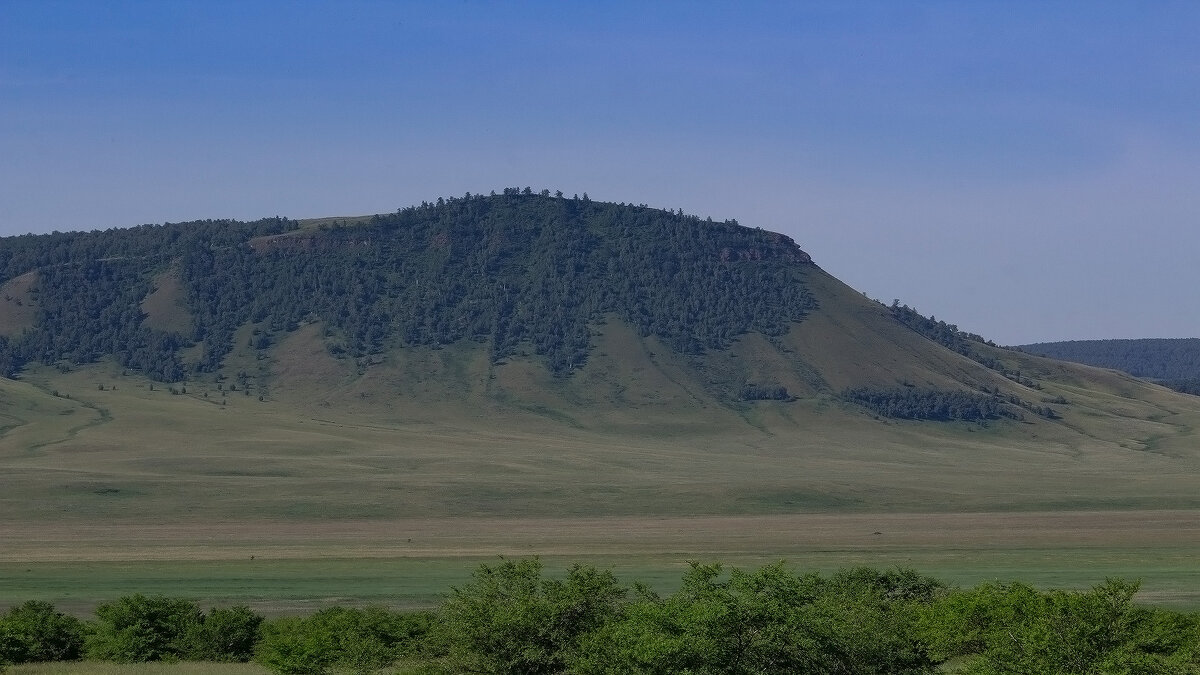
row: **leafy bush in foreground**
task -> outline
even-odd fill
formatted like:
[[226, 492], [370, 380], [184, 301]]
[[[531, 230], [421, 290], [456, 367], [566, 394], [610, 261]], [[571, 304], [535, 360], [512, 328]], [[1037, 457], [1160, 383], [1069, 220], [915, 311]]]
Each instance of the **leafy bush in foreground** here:
[[536, 558], [517, 561], [506, 561], [498, 565], [481, 565], [473, 575], [471, 583], [454, 589], [441, 610], [452, 660], [470, 672], [539, 674], [560, 673], [575, 656], [583, 637], [618, 617], [627, 591], [618, 584], [611, 572], [581, 565], [572, 565], [564, 581], [542, 578], [542, 564]]
[[984, 584], [973, 589], [950, 593], [933, 606], [923, 620], [924, 633], [939, 658], [975, 655], [964, 672], [981, 675], [1014, 675], [1026, 673], [1054, 673], [1062, 675], [1082, 675], [1094, 673], [1126, 673], [1142, 675], [1193, 675], [1200, 672], [1200, 617], [1138, 607], [1132, 601], [1139, 584], [1111, 579], [1086, 592], [1054, 591], [1041, 592], [1023, 583]]
[[381, 608], [353, 609], [334, 607], [305, 618], [285, 617], [266, 624], [256, 654], [256, 661], [277, 673], [288, 675], [321, 675], [333, 669], [355, 673], [371, 673], [389, 666], [399, 658], [421, 652], [433, 622], [431, 615], [394, 613]]
[[57, 611], [48, 602], [30, 601], [12, 608], [0, 618], [0, 664], [76, 660], [81, 656], [83, 648], [84, 625], [82, 621]]
[[146, 596], [137, 594], [120, 598], [116, 602], [100, 605], [96, 610], [96, 621], [86, 639], [86, 654], [91, 659], [124, 662], [140, 662], [184, 659], [227, 662], [248, 661], [253, 654], [263, 619], [245, 607], [213, 608], [205, 616], [192, 601], [162, 596]]
[[956, 672], [965, 675], [1200, 675], [1200, 615], [1134, 605], [1138, 584], [1112, 579], [1088, 591], [1040, 591], [1024, 583], [985, 583], [970, 589], [947, 589], [941, 582], [909, 570], [846, 569], [831, 575], [797, 573], [781, 563], [750, 571], [692, 562], [677, 592], [662, 596], [639, 584], [623, 587], [609, 571], [576, 564], [563, 579], [546, 578], [537, 558], [479, 566], [469, 583], [453, 590], [438, 613], [398, 613], [379, 608], [330, 608], [307, 617], [289, 617], [266, 622], [243, 606], [202, 613], [189, 600], [131, 595], [97, 608], [97, 620], [88, 627], [45, 603], [29, 602], [0, 615], [0, 671], [5, 663], [78, 658], [82, 649], [90, 658], [121, 661], [174, 660], [243, 660], [253, 647], [255, 660], [280, 675], [366, 674], [380, 671], [445, 675], [449, 673], [621, 675], [754, 675], [801, 673], [926, 675], [953, 658]]
[[116, 602], [99, 605], [96, 610], [97, 619], [87, 640], [86, 653], [92, 659], [122, 662], [141, 662], [161, 660], [176, 660], [186, 653], [185, 634], [203, 619], [200, 610], [190, 601], [158, 595], [150, 596], [137, 594], [120, 598]]
[[188, 626], [183, 639], [185, 656], [190, 660], [225, 662], [246, 662], [252, 658], [259, 639], [259, 634], [264, 618], [242, 605], [228, 608], [213, 608], [199, 621]]
[[895, 579], [867, 570], [854, 570], [826, 579], [817, 574], [795, 575], [779, 563], [751, 572], [733, 569], [726, 580], [720, 565], [692, 564], [678, 593], [664, 599], [642, 588], [641, 597], [630, 604], [620, 618], [588, 636], [575, 667], [580, 674], [642, 673], [663, 675], [680, 672], [743, 675], [789, 672], [851, 673], [932, 673], [934, 664], [911, 629], [914, 604], [925, 600], [924, 594], [896, 593]]

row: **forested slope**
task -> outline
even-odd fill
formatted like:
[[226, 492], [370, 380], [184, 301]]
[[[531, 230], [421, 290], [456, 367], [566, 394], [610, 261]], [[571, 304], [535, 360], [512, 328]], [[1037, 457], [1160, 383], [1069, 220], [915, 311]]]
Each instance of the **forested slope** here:
[[[36, 315], [25, 312], [23, 330], [0, 337], [0, 366], [9, 376], [26, 361], [89, 363], [106, 355], [164, 382], [219, 370], [240, 326], [255, 324], [254, 347], [262, 349], [305, 322], [322, 322], [332, 354], [360, 358], [395, 346], [439, 346], [467, 340], [485, 344], [496, 362], [527, 342], [558, 376], [580, 367], [589, 357], [590, 325], [609, 313], [684, 354], [727, 347], [736, 336], [752, 331], [779, 336], [813, 306], [797, 274], [809, 257], [783, 235], [647, 208], [509, 190], [498, 196], [469, 196], [408, 208], [349, 227], [324, 225], [307, 231], [285, 218], [245, 223], [209, 221], [87, 233], [16, 237], [0, 240], [0, 284], [35, 274], [31, 292]], [[176, 282], [193, 324], [185, 330], [162, 330], [142, 311], [157, 278]]]
[[1018, 347], [1021, 351], [1058, 359], [1124, 371], [1136, 376], [1151, 379], [1185, 393], [1200, 394], [1200, 338], [1181, 338], [1175, 339], [1150, 338], [1140, 339], [1086, 340], [1028, 344]]

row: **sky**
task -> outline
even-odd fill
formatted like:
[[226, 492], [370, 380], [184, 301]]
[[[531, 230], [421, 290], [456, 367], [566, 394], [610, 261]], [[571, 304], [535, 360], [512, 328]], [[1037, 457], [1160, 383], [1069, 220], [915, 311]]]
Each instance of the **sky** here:
[[210, 218], [311, 217], [387, 212], [425, 200], [527, 186], [617, 202], [642, 203], [786, 233], [830, 273], [873, 298], [899, 301], [1005, 345], [1074, 338], [1200, 337], [1200, 2], [1017, 1], [948, 2], [504, 2], [106, 1], [0, 0], [0, 234], [99, 229]]

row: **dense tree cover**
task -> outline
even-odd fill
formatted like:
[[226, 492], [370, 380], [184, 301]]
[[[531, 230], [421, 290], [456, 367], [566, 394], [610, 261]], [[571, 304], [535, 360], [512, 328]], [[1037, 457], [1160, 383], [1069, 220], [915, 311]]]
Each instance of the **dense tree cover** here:
[[[847, 389], [840, 394], [842, 399], [866, 407], [880, 416], [899, 419], [942, 421], [965, 421], [982, 422], [1004, 418], [1019, 420], [1025, 419], [1019, 408], [1048, 419], [1059, 419], [1057, 412], [1048, 405], [1033, 404], [1014, 395], [1006, 395], [998, 389], [981, 388], [981, 392], [929, 389], [906, 386], [886, 389], [877, 389], [864, 387]], [[1061, 398], [1053, 402], [1066, 403]]]
[[7, 663], [21, 663], [77, 660], [82, 655], [84, 646], [85, 624], [80, 620], [57, 611], [48, 602], [30, 601], [12, 608], [0, 617], [0, 668]]
[[721, 566], [693, 564], [677, 593], [663, 598], [644, 589], [601, 629], [583, 637], [571, 672], [619, 675], [625, 673], [703, 673], [741, 675], [776, 673], [932, 673], [935, 665], [914, 629], [918, 606], [930, 601], [938, 583], [911, 573], [884, 573], [863, 569], [843, 571], [828, 579], [818, 574], [795, 575], [779, 563], [753, 572], [734, 569], [727, 576]]
[[438, 346], [468, 339], [488, 344], [496, 361], [511, 355], [526, 343], [560, 375], [585, 363], [591, 340], [590, 325], [609, 312], [617, 315], [647, 335], [656, 335], [683, 353], [726, 347], [735, 336], [752, 330], [779, 335], [811, 306], [794, 264], [803, 254], [788, 239], [763, 232], [653, 209], [522, 194], [510, 189], [502, 196], [444, 200], [377, 217], [365, 225], [331, 229], [309, 238], [278, 239], [263, 250], [199, 251], [184, 264], [193, 307], [205, 312], [206, 350], [215, 357], [226, 350], [234, 328], [248, 320], [265, 324], [273, 331], [287, 330], [308, 317], [319, 319], [336, 333], [335, 350], [357, 355], [379, 351], [389, 344]]
[[298, 227], [295, 222], [280, 218], [271, 218], [248, 223], [230, 220], [210, 220], [71, 233], [56, 232], [44, 235], [25, 235], [0, 238], [0, 283], [33, 270], [55, 267], [67, 267], [86, 263], [128, 260], [161, 264], [172, 259], [188, 246], [199, 244], [214, 248], [238, 246], [252, 237], [281, 233]]
[[838, 675], [931, 674], [953, 659], [959, 672], [979, 675], [1132, 673], [1158, 675], [1200, 674], [1200, 615], [1138, 606], [1133, 600], [1138, 584], [1110, 579], [1087, 591], [1039, 590], [1025, 584], [991, 582], [961, 590], [910, 570], [847, 569], [828, 575], [795, 572], [780, 563], [753, 570], [728, 569], [718, 564], [691, 563], [677, 592], [662, 596], [639, 584], [624, 586], [610, 572], [578, 564], [562, 578], [548, 577], [536, 558], [479, 566], [469, 583], [453, 590], [437, 612], [395, 612], [377, 607], [364, 609], [330, 608], [307, 617], [285, 617], [266, 622], [242, 607], [201, 614], [194, 604], [176, 598], [131, 596], [97, 609], [97, 621], [86, 623], [64, 616], [45, 603], [27, 603], [0, 617], [0, 663], [76, 659], [86, 651], [89, 658], [246, 660], [250, 657], [280, 675], [313, 675], [391, 671], [444, 675], [463, 672], [517, 675], [545, 673], [622, 674], [766, 675], [780, 673], [828, 673]]
[[974, 333], [960, 331], [956, 325], [947, 323], [932, 317], [926, 317], [906, 304], [901, 305], [897, 298], [889, 308], [893, 317], [916, 332], [935, 342], [991, 369], [1004, 372], [1003, 366], [995, 359], [981, 353], [977, 345], [997, 346], [995, 344]]
[[[778, 336], [813, 307], [802, 276], [809, 257], [785, 236], [662, 210], [560, 197], [509, 188], [500, 195], [469, 195], [403, 209], [354, 226], [329, 226], [273, 237], [296, 229], [296, 222], [278, 219], [256, 223], [206, 222], [90, 233], [16, 237], [0, 240], [0, 282], [36, 270], [38, 326], [20, 339], [0, 343], [0, 366], [29, 360], [86, 362], [107, 354], [160, 380], [177, 380], [192, 371], [214, 371], [232, 348], [235, 330], [249, 322], [262, 327], [261, 345], [311, 319], [325, 323], [333, 353], [360, 357], [394, 345], [439, 346], [467, 339], [488, 344], [496, 361], [529, 347], [561, 375], [585, 363], [590, 348], [591, 325], [611, 313], [684, 354], [724, 348], [737, 336], [752, 331]], [[139, 305], [156, 273], [176, 269], [194, 322], [190, 334], [169, 334], [147, 328]], [[198, 341], [204, 348], [197, 364], [181, 363], [179, 350]]]
[[198, 660], [223, 661], [249, 661], [258, 640], [262, 618], [244, 607], [215, 608], [204, 614], [189, 600], [160, 596], [144, 596], [139, 594], [120, 598], [114, 602], [100, 605], [96, 610], [96, 620], [90, 625], [85, 642], [85, 653], [91, 659], [122, 662], [139, 662], [187, 658]]
[[1008, 407], [1005, 402], [992, 395], [959, 390], [950, 391], [900, 387], [891, 389], [853, 388], [845, 390], [842, 395], [843, 399], [863, 406], [884, 417], [904, 419], [943, 421], [983, 421], [1004, 418], [1019, 419], [1019, 414]]
[[10, 378], [14, 376], [22, 365], [22, 361], [18, 346], [13, 344], [6, 336], [0, 336], [0, 377]]
[[212, 220], [79, 233], [58, 233], [0, 238], [0, 283], [29, 272], [36, 272], [35, 296], [38, 313], [37, 325], [17, 339], [0, 339], [0, 375], [11, 377], [24, 363], [35, 360], [51, 363], [63, 360], [82, 364], [110, 354], [123, 364], [143, 371], [159, 380], [176, 380], [185, 375], [176, 351], [193, 336], [163, 334], [144, 325], [140, 304], [150, 289], [151, 279], [192, 249], [221, 250], [245, 246], [251, 238], [286, 232], [299, 225], [280, 217], [248, 223]]
[[1191, 378], [1187, 379], [1174, 379], [1158, 380], [1157, 382], [1174, 390], [1183, 393], [1200, 396], [1200, 378]]
[[399, 659], [429, 653], [440, 653], [441, 647], [430, 647], [438, 642], [431, 637], [432, 615], [425, 613], [396, 613], [377, 607], [358, 609], [335, 607], [321, 611], [310, 617], [285, 617], [266, 624], [257, 648], [257, 661], [277, 673], [296, 675], [319, 675], [332, 671], [358, 673], [372, 673], [389, 666]]
[[1033, 354], [1100, 367], [1121, 370], [1135, 376], [1153, 379], [1184, 393], [1200, 394], [1200, 338], [1181, 338], [1177, 339], [1124, 339], [1053, 342], [1022, 345], [1018, 349]]
[[979, 335], [962, 331], [955, 325], [938, 320], [934, 317], [927, 317], [921, 314], [914, 308], [910, 308], [907, 304], [901, 305], [897, 298], [890, 307], [892, 316], [915, 331], [932, 340], [963, 355], [970, 355], [972, 351], [970, 343], [974, 342], [982, 344], [995, 345]]
[[1087, 592], [1039, 591], [1023, 583], [987, 583], [972, 589], [955, 591], [936, 600], [922, 616], [919, 632], [925, 636], [932, 654], [939, 660], [958, 656], [972, 659], [962, 672], [981, 675], [1023, 675], [1028, 673], [1085, 674], [1095, 673], [1178, 674], [1200, 672], [1200, 615], [1139, 607], [1132, 602], [1139, 585], [1111, 578]]
[[744, 401], [770, 400], [781, 401], [792, 400], [786, 387], [780, 386], [772, 386], [751, 384], [747, 384], [742, 389], [740, 398]]
[[621, 615], [627, 590], [620, 586], [612, 573], [581, 565], [572, 566], [565, 581], [544, 578], [539, 560], [527, 559], [495, 565], [481, 565], [476, 571], [470, 584], [454, 590], [442, 610], [450, 660], [469, 672], [490, 673], [523, 673], [529, 675], [549, 675], [563, 672], [570, 664], [579, 660], [585, 637], [601, 629]]

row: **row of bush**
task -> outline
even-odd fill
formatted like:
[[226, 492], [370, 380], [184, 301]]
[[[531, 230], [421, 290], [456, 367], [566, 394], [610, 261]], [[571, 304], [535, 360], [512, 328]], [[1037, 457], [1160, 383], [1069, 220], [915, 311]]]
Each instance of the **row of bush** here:
[[192, 601], [160, 596], [132, 595], [97, 607], [94, 620], [86, 622], [58, 611], [49, 602], [31, 601], [12, 608], [0, 617], [0, 664], [78, 660], [83, 657], [103, 661], [135, 662], [188, 659], [192, 660], [230, 662], [250, 660], [260, 639], [264, 619], [245, 607], [215, 608], [203, 614]]
[[123, 661], [179, 660], [255, 661], [280, 674], [370, 673], [401, 664], [405, 672], [523, 674], [709, 674], [828, 673], [837, 675], [933, 673], [951, 659], [961, 673], [1006, 675], [1019, 673], [1188, 675], [1200, 673], [1200, 615], [1134, 605], [1135, 583], [1111, 579], [1088, 591], [1040, 591], [1022, 583], [988, 583], [969, 589], [954, 589], [910, 570], [850, 569], [828, 575], [792, 572], [781, 563], [750, 571], [693, 563], [677, 592], [663, 596], [640, 584], [621, 585], [611, 572], [577, 564], [561, 579], [547, 577], [538, 559], [479, 566], [468, 584], [453, 590], [437, 612], [399, 613], [380, 608], [331, 608], [306, 617], [288, 617], [267, 621], [242, 606], [201, 612], [190, 600], [134, 595], [100, 606], [88, 623], [60, 613], [47, 603], [27, 602], [0, 616], [0, 663], [88, 659]]

